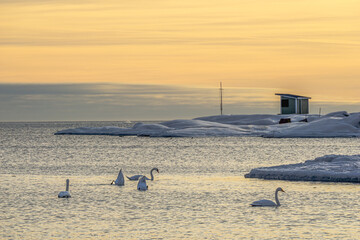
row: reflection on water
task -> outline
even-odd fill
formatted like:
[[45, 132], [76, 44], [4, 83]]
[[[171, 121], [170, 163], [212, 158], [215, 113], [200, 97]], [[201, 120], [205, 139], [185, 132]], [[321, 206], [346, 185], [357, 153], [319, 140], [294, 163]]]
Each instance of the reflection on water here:
[[[360, 184], [305, 182], [271, 181], [243, 178], [244, 174], [254, 167], [300, 162], [327, 154], [359, 154], [359, 139], [273, 139], [251, 138], [152, 138], [97, 136], [53, 136], [54, 132], [64, 128], [82, 126], [101, 126], [110, 125], [123, 126], [121, 122], [60, 123], [0, 123], [0, 156], [1, 163], [0, 176], [0, 239], [46, 239], [61, 238], [112, 239], [243, 239], [359, 239]], [[155, 181], [147, 181], [150, 190], [142, 192], [136, 190], [137, 181], [126, 181], [123, 187], [109, 185], [117, 176], [119, 169], [123, 169], [124, 175], [147, 174], [152, 167], [159, 167], [160, 173], [155, 173]], [[274, 200], [274, 191], [279, 185], [287, 192], [278, 194], [282, 206], [278, 208], [253, 208], [248, 205], [252, 202], [264, 198]], [[65, 189], [65, 178], [70, 178], [71, 199], [58, 199], [57, 194]]]

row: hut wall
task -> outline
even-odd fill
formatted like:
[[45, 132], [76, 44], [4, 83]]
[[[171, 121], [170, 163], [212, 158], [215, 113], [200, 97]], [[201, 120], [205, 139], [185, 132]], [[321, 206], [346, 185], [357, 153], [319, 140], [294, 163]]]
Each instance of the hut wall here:
[[[281, 114], [294, 114], [295, 112], [295, 99], [291, 98], [281, 97]], [[287, 101], [287, 105], [286, 103]]]

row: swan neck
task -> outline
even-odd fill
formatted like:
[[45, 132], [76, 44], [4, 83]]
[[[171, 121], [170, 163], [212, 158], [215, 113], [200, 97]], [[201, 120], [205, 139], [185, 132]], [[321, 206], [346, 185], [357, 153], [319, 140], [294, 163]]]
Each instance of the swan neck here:
[[69, 191], [69, 179], [67, 179], [66, 182], [66, 191]]
[[277, 206], [280, 206], [280, 203], [278, 198], [278, 194], [279, 190], [276, 190], [275, 195], [275, 199]]
[[153, 171], [156, 169], [152, 169], [150, 172], [151, 180], [152, 182], [154, 180]]

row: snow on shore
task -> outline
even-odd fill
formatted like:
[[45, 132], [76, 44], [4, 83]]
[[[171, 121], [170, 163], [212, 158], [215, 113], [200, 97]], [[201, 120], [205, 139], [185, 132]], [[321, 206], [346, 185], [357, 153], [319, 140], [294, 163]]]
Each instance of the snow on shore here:
[[327, 155], [325, 156], [316, 158], [313, 160], [309, 160], [302, 163], [259, 168], [252, 169], [249, 173], [245, 175], [245, 178], [257, 178], [264, 179], [283, 180], [306, 181], [314, 181], [337, 182], [353, 182], [360, 183], [360, 155]]
[[[125, 128], [106, 126], [108, 127], [85, 127], [73, 129], [67, 129], [56, 132], [56, 135], [66, 134], [83, 135], [105, 135], [128, 136], [175, 137], [194, 137], [217, 136], [256, 136], [282, 138], [299, 137], [360, 137], [360, 113], [353, 113], [349, 114], [343, 111], [328, 114], [320, 117], [316, 115], [227, 115], [203, 117], [197, 118], [190, 120], [176, 120], [150, 124], [136, 123], [132, 128]], [[281, 118], [290, 118], [292, 123], [278, 124]]]
[[302, 123], [302, 122], [290, 124], [287, 128], [281, 129], [274, 129], [270, 132], [264, 135], [264, 137], [329, 137], [360, 137], [360, 113], [347, 114], [346, 112], [339, 112], [335, 113], [332, 113], [313, 120], [308, 123]]

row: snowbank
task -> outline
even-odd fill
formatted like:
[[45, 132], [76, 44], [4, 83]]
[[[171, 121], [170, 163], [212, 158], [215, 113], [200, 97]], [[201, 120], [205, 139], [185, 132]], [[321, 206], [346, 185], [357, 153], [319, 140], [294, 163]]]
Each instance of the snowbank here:
[[360, 183], [360, 155], [327, 155], [322, 157], [319, 157], [313, 160], [309, 160], [302, 163], [259, 168], [252, 169], [249, 173], [245, 175], [245, 178], [255, 178], [279, 180], [311, 181], [340, 182], [353, 182]]
[[[285, 138], [298, 137], [360, 137], [360, 113], [335, 112], [321, 117], [314, 115], [227, 115], [203, 117], [190, 120], [176, 120], [159, 123], [150, 124], [138, 123], [130, 128], [108, 127], [84, 128], [68, 129], [59, 131], [54, 134], [58, 135], [63, 134], [88, 135], [110, 135], [125, 136], [129, 135], [136, 136], [167, 137], [194, 137], [217, 136], [255, 136]], [[280, 118], [290, 118], [292, 123], [279, 124]]]
[[200, 120], [212, 122], [217, 122], [226, 124], [237, 125], [275, 125], [279, 123], [280, 119], [285, 118], [290, 118], [292, 122], [297, 122], [305, 119], [308, 116], [302, 115], [281, 115], [259, 114], [255, 114], [253, 115], [225, 115], [211, 116], [205, 117], [195, 118], [195, 120]]
[[301, 122], [290, 124], [285, 128], [274, 128], [273, 131], [269, 131], [269, 133], [264, 134], [264, 137], [329, 137], [360, 137], [360, 113], [347, 114], [346, 112], [335, 112], [337, 113], [332, 113], [313, 120], [307, 123], [305, 122]]

